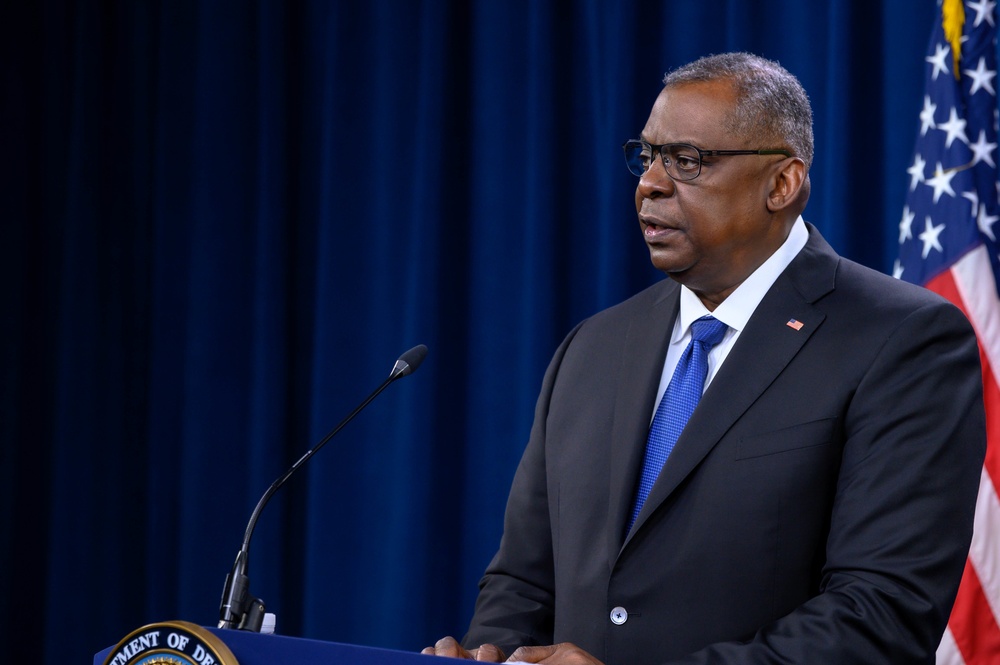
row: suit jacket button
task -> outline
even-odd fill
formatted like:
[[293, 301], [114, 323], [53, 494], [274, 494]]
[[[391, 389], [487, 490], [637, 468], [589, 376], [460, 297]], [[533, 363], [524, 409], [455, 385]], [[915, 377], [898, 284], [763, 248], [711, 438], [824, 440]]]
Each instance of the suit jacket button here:
[[628, 613], [623, 607], [619, 606], [613, 609], [610, 614], [610, 618], [612, 622], [616, 625], [623, 625], [628, 619]]

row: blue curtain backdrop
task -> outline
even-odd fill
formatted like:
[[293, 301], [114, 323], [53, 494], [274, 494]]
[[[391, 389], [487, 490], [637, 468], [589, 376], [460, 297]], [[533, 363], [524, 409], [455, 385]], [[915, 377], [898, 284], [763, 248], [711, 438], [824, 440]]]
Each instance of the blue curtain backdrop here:
[[392, 386], [289, 482], [264, 511], [251, 547], [250, 589], [276, 613], [281, 634], [413, 650], [465, 629], [481, 572], [497, 545], [506, 493], [528, 433], [537, 389], [551, 352], [574, 323], [661, 278], [649, 265], [633, 209], [634, 179], [625, 169], [619, 145], [642, 128], [665, 71], [703, 54], [740, 49], [777, 59], [801, 79], [815, 105], [817, 150], [807, 216], [844, 255], [886, 272], [892, 264], [922, 94], [923, 56], [936, 10], [935, 0], [772, 1], [344, 0], [6, 2], [0, 12], [0, 366], [0, 492], [0, 636], [9, 662], [78, 663], [145, 623], [177, 618], [214, 625], [221, 591], [252, 509], [266, 488], [384, 379], [399, 353], [421, 342], [431, 350], [419, 372]]

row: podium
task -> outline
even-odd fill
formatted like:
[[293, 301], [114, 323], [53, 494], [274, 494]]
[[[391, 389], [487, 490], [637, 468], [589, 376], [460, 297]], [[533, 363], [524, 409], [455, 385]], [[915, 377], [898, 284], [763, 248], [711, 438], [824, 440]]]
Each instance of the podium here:
[[[205, 628], [224, 642], [241, 665], [307, 665], [326, 662], [332, 665], [429, 665], [431, 656], [425, 656], [420, 653], [368, 647], [277, 635], [270, 635], [230, 629]], [[93, 665], [102, 665], [116, 646], [112, 645], [96, 654], [93, 660]], [[443, 662], [438, 658], [435, 662]]]

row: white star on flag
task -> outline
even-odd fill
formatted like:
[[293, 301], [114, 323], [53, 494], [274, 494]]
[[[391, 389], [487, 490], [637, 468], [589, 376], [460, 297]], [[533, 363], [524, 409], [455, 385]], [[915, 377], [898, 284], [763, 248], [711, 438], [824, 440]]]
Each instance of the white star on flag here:
[[924, 106], [920, 114], [921, 126], [921, 135], [925, 135], [928, 129], [936, 128], [936, 124], [934, 119], [934, 115], [938, 105], [933, 104], [929, 96], [925, 95], [924, 102]]
[[934, 189], [933, 203], [937, 203], [942, 193], [947, 193], [954, 198], [955, 194], [951, 186], [951, 181], [959, 171], [953, 169], [943, 170], [939, 161], [934, 177], [926, 181], [924, 184]]
[[995, 216], [987, 215], [985, 205], [980, 205], [979, 209], [979, 213], [977, 217], [977, 225], [981, 232], [985, 235], [992, 241], [997, 241], [992, 230], [992, 226], [996, 221], [1000, 220], [1000, 216]]
[[903, 216], [899, 226], [900, 234], [899, 243], [903, 243], [905, 240], [912, 239], [912, 223], [915, 217], [914, 213], [910, 211], [908, 206], [904, 206]]
[[923, 258], [927, 257], [931, 249], [935, 249], [939, 252], [944, 252], [940, 242], [939, 237], [941, 233], [945, 228], [945, 224], [934, 226], [930, 217], [928, 215], [925, 220], [925, 230], [917, 236], [923, 243], [923, 248], [922, 252]]
[[986, 70], [985, 58], [981, 57], [975, 70], [968, 69], [962, 72], [972, 79], [972, 85], [970, 91], [970, 95], [975, 94], [978, 90], [983, 89], [987, 90], [990, 94], [995, 96], [996, 93], [992, 85], [991, 81], [996, 75], [996, 71]]
[[945, 61], [949, 54], [950, 49], [947, 45], [937, 44], [935, 55], [925, 57], [925, 60], [933, 65], [934, 69], [932, 75], [932, 79], [936, 80], [938, 74], [941, 73], [948, 75], [948, 66]]
[[985, 130], [980, 130], [979, 137], [977, 142], [968, 144], [973, 151], [973, 159], [972, 164], [973, 166], [983, 160], [992, 167], [997, 168], [991, 155], [998, 145], [997, 143], [991, 143], [986, 140], [986, 134]]
[[988, 22], [990, 26], [995, 26], [993, 16], [996, 2], [992, 0], [983, 0], [980, 2], [968, 2], [968, 7], [976, 11], [977, 14], [973, 24], [973, 28], [978, 27], [984, 20]]
[[915, 156], [914, 163], [907, 169], [907, 173], [911, 176], [910, 191], [915, 189], [917, 184], [925, 182], [925, 173], [926, 161], [922, 159], [921, 155], [918, 152]]
[[959, 117], [954, 106], [950, 111], [949, 120], [945, 123], [938, 126], [937, 129], [943, 130], [947, 132], [947, 136], [945, 144], [946, 149], [950, 147], [955, 138], [961, 139], [964, 143], [968, 144], [968, 140], [965, 131], [967, 120]]

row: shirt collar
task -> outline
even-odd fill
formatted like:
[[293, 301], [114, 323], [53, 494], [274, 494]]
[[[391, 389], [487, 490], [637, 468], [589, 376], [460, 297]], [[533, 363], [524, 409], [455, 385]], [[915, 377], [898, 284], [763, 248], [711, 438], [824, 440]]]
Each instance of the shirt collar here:
[[709, 311], [694, 292], [682, 285], [680, 296], [679, 326], [675, 326], [675, 334], [673, 338], [675, 342], [686, 336], [692, 323], [703, 316], [710, 315], [726, 324], [730, 328], [738, 332], [743, 329], [764, 296], [779, 276], [806, 244], [809, 234], [803, 219], [800, 215], [793, 224], [791, 231], [782, 245], [760, 266], [749, 276], [713, 311]]

